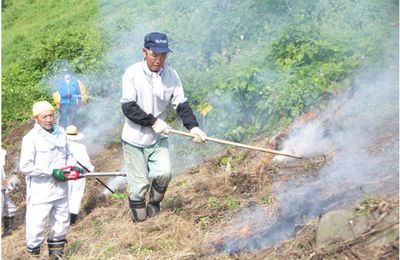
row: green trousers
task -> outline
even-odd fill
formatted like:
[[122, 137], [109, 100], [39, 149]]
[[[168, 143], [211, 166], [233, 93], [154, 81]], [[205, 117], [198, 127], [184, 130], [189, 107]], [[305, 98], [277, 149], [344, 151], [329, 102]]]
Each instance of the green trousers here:
[[123, 150], [125, 165], [127, 173], [128, 187], [129, 199], [136, 201], [143, 201], [150, 186], [152, 180], [155, 179], [157, 183], [160, 187], [167, 187], [171, 179], [171, 169], [170, 156], [167, 138], [162, 138], [153, 145], [146, 147], [136, 147], [123, 141]]

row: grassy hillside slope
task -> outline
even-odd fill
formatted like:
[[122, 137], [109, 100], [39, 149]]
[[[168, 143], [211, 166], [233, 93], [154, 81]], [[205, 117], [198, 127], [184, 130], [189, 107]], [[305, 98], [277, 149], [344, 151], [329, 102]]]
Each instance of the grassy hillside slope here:
[[395, 55], [398, 44], [398, 3], [390, 0], [378, 2], [369, 0], [353, 1], [342, 0], [338, 1], [289, 2], [276, 0], [264, 1], [220, 1], [210, 0], [199, 3], [193, 0], [182, 2], [173, 0], [160, 2], [154, 1], [98, 1], [28, 1], [4, 1], [2, 8], [2, 26], [3, 50], [2, 77], [3, 100], [2, 125], [29, 118], [30, 105], [40, 98], [49, 98], [51, 81], [58, 73], [61, 66], [68, 64], [80, 76], [86, 78], [89, 87], [96, 86], [91, 92], [96, 99], [98, 93], [107, 98], [104, 103], [118, 106], [121, 76], [126, 67], [141, 57], [140, 50], [143, 43], [143, 36], [150, 31], [165, 31], [169, 36], [173, 52], [168, 60], [178, 71], [189, 99], [196, 113], [202, 116], [201, 125], [214, 126], [207, 129], [210, 133], [238, 140], [285, 125], [296, 117], [316, 107], [323, 107], [327, 99], [339, 89], [350, 87], [352, 72], [363, 67], [387, 65], [389, 56]]
[[[364, 235], [345, 241], [335, 241], [327, 247], [318, 247], [316, 243], [319, 218], [308, 220], [304, 219], [310, 211], [302, 205], [318, 205], [322, 199], [328, 209], [346, 208], [347, 209], [358, 208], [362, 215], [378, 214], [376, 219], [378, 225], [398, 204], [398, 155], [386, 157], [385, 166], [393, 165], [393, 170], [371, 181], [360, 178], [363, 187], [373, 187], [377, 193], [361, 195], [360, 187], [353, 188], [350, 181], [345, 181], [340, 185], [324, 185], [322, 169], [329, 165], [340, 168], [335, 157], [348, 154], [339, 151], [316, 155], [305, 160], [285, 161], [272, 161], [273, 156], [255, 151], [230, 148], [173, 179], [162, 204], [162, 210], [159, 215], [140, 223], [132, 223], [130, 210], [128, 206], [126, 186], [122, 186], [116, 195], [104, 195], [105, 188], [94, 179], [88, 179], [80, 217], [75, 225], [71, 226], [67, 236], [66, 259], [250, 259], [368, 259], [398, 259], [398, 242], [385, 242], [373, 248], [369, 246], [368, 240], [375, 234], [384, 235], [387, 229], [370, 227]], [[18, 206], [15, 228], [12, 234], [2, 239], [2, 259], [27, 259], [24, 242], [25, 226], [25, 205], [23, 176], [18, 174], [22, 182], [20, 186], [10, 194], [13, 200]], [[89, 146], [92, 161], [98, 171], [105, 172], [119, 169], [122, 158], [122, 149], [120, 145], [112, 144], [105, 147]], [[392, 119], [369, 144], [367, 153], [371, 156], [387, 155], [386, 151], [398, 143], [398, 124]], [[321, 191], [318, 195], [303, 198], [303, 194], [307, 194], [307, 189], [298, 190], [303, 185]], [[16, 155], [14, 149], [10, 149], [6, 171], [10, 172]], [[272, 147], [266, 138], [254, 144], [261, 147]], [[284, 200], [279, 200], [283, 196], [290, 196], [295, 205], [286, 205]], [[47, 246], [43, 244], [41, 256], [44, 260], [47, 255]], [[297, 127], [304, 127], [310, 121], [298, 122]], [[28, 125], [18, 131], [27, 131], [32, 125]], [[381, 169], [371, 174], [381, 175]], [[277, 141], [287, 138], [284, 133]], [[6, 143], [15, 142], [11, 137]], [[398, 220], [393, 225], [398, 228]], [[353, 194], [362, 199], [356, 200]], [[263, 244], [264, 239], [271, 242]], [[112, 182], [107, 183], [114, 189]], [[292, 184], [294, 192], [289, 188]], [[279, 187], [284, 190], [279, 193]], [[315, 180], [319, 185], [315, 187]]]
[[49, 86], [47, 80], [52, 75], [57, 74], [62, 66], [69, 65], [78, 73], [84, 70], [95, 69], [98, 64], [98, 58], [103, 52], [102, 36], [98, 26], [96, 26], [98, 17], [98, 6], [96, 1], [87, 0], [81, 1], [54, 1], [50, 0], [32, 1], [18, 0], [14, 1], [3, 1], [2, 10], [2, 122], [7, 124], [29, 118], [31, 105], [40, 98], [50, 100]]
[[[369, 187], [375, 196], [398, 198], [398, 2], [365, 0], [309, 1], [254, 0], [158, 1], [101, 0], [97, 1], [5, 0], [2, 4], [2, 120], [3, 131], [2, 142], [8, 153], [6, 172], [10, 175], [17, 167], [21, 138], [32, 126], [29, 107], [39, 99], [50, 99], [50, 83], [62, 66], [69, 65], [74, 71], [91, 80], [88, 85], [98, 87], [92, 93], [98, 102], [92, 102], [85, 108], [88, 112], [88, 130], [85, 134], [90, 154], [98, 171], [119, 171], [123, 161], [120, 140], [120, 79], [126, 66], [139, 59], [145, 33], [156, 30], [168, 32], [174, 52], [168, 59], [180, 75], [188, 97], [203, 127], [209, 135], [235, 141], [251, 140], [256, 146], [282, 148], [290, 130], [281, 128], [296, 118], [305, 125], [317, 117], [299, 118], [305, 111], [316, 116], [327, 107], [328, 114], [317, 123], [317, 130], [294, 131], [295, 147], [314, 155], [306, 160], [291, 162], [273, 161], [271, 156], [252, 151], [230, 148], [216, 155], [211, 152], [211, 144], [202, 145], [188, 144], [178, 137], [171, 136], [171, 146], [176, 160], [185, 165], [199, 164], [173, 179], [162, 205], [162, 214], [143, 223], [132, 224], [125, 186], [115, 196], [104, 196], [102, 186], [93, 179], [88, 181], [81, 217], [68, 234], [67, 259], [285, 259], [362, 258], [367, 255], [375, 259], [398, 256], [398, 240], [381, 246], [378, 250], [363, 248], [363, 237], [325, 248], [316, 248], [316, 218], [324, 209], [321, 200], [328, 208], [351, 207], [350, 203], [366, 194], [360, 187]], [[2, 259], [25, 259], [25, 188], [22, 174], [17, 174], [22, 184], [10, 194], [18, 206], [15, 232], [2, 240]], [[258, 240], [274, 238], [275, 234], [278, 238], [272, 249]], [[356, 90], [374, 86], [357, 101]], [[104, 144], [90, 138], [99, 134], [110, 139]], [[348, 104], [335, 103], [340, 96], [348, 98]], [[44, 245], [41, 256], [46, 257], [47, 249]], [[195, 153], [200, 160], [188, 160]], [[285, 241], [289, 235], [298, 236]], [[389, 211], [381, 211], [383, 217]]]

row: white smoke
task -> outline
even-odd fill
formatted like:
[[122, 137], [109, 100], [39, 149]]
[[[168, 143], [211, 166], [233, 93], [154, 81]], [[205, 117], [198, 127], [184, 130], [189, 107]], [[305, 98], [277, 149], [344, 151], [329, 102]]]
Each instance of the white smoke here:
[[[321, 120], [313, 120], [307, 123], [302, 127], [294, 132], [290, 133], [290, 137], [283, 142], [283, 147], [282, 152], [301, 155], [307, 157], [320, 154], [329, 150], [329, 148], [333, 146], [331, 140], [324, 138], [325, 132], [324, 128], [324, 124]], [[280, 161], [290, 160], [291, 158], [279, 155], [275, 156], [273, 160]]]
[[[275, 223], [266, 223], [265, 218], [258, 218], [259, 212], [255, 215], [247, 210], [242, 211], [237, 219], [243, 219], [243, 215], [252, 214], [244, 218], [253, 219], [253, 225], [259, 221], [265, 224], [264, 228], [256, 232], [254, 236], [229, 241], [220, 248], [225, 252], [233, 252], [260, 249], [288, 237], [294, 232], [296, 225], [303, 223], [307, 220], [333, 209], [346, 206], [353, 203], [365, 194], [398, 194], [399, 170], [399, 103], [398, 77], [391, 69], [380, 75], [376, 75], [376, 69], [374, 74], [368, 71], [357, 76], [351, 89], [343, 97], [333, 99], [319, 117], [293, 132], [286, 141], [284, 145], [284, 150], [295, 152], [306, 155], [320, 155], [328, 152], [332, 158], [325, 166], [320, 169], [318, 175], [300, 179], [294, 179], [288, 182], [278, 182], [272, 187], [278, 199], [278, 203], [265, 209], [277, 214]], [[231, 225], [237, 229], [236, 224]]]
[[106, 97], [98, 97], [85, 106], [85, 111], [84, 111], [87, 121], [83, 123], [79, 130], [85, 134], [85, 138], [84, 142], [87, 144], [105, 144], [111, 141], [118, 141], [118, 139], [114, 136], [118, 136], [121, 130], [122, 114], [121, 107], [119, 101], [119, 96], [111, 96]]
[[[122, 176], [119, 176], [115, 177], [109, 178], [106, 185], [113, 191], [116, 192], [121, 192], [125, 187], [127, 183], [127, 178]], [[109, 189], [105, 188], [104, 188], [102, 192], [103, 195], [107, 195], [111, 194], [111, 191]]]

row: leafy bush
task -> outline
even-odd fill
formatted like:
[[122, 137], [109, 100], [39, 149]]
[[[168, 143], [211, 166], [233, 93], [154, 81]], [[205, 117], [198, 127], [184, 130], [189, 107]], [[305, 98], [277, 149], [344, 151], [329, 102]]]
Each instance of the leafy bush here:
[[14, 121], [21, 121], [30, 117], [32, 104], [41, 99], [50, 101], [51, 93], [47, 79], [58, 73], [62, 66], [68, 65], [77, 73], [84, 71], [100, 69], [103, 65], [102, 57], [104, 49], [99, 29], [92, 24], [96, 21], [97, 5], [92, 1], [66, 1], [54, 3], [54, 1], [48, 0], [36, 2], [28, 2], [20, 0], [6, 3], [2, 5], [3, 33], [2, 94], [2, 121], [3, 127]]
[[[169, 0], [160, 2], [150, 1], [136, 1], [134, 6], [128, 0], [110, 1], [66, 1], [56, 2], [48, 0], [30, 2], [18, 0], [2, 2], [3, 50], [2, 76], [3, 90], [3, 125], [15, 120], [24, 120], [30, 116], [30, 106], [38, 99], [50, 99], [50, 93], [46, 80], [56, 74], [61, 67], [68, 63], [76, 72], [89, 75], [87, 80], [94, 82], [100, 73], [103, 86], [116, 86], [116, 88], [98, 87], [90, 92], [103, 97], [120, 95], [120, 80], [125, 68], [141, 57], [140, 50], [145, 32], [156, 30], [166, 32], [169, 36], [173, 52], [168, 60], [179, 73], [189, 100], [195, 111], [200, 112], [201, 124], [209, 134], [228, 138], [236, 141], [243, 140], [259, 133], [268, 134], [308, 110], [324, 106], [324, 101], [339, 89], [350, 87], [348, 80], [355, 69], [372, 65], [386, 65], [398, 48], [398, 3], [393, 1], [349, 0], [327, 1], [287, 1], [267, 0], [220, 1], [210, 0], [200, 2], [192, 0], [180, 2]], [[169, 122], [177, 119], [175, 115], [168, 118]]]
[[[205, 21], [210, 29], [200, 27], [211, 35], [202, 41], [214, 46], [208, 49], [210, 53], [193, 67], [184, 71], [187, 76], [183, 76], [194, 105], [210, 104], [213, 108], [204, 120], [209, 128], [213, 127], [210, 134], [216, 131], [233, 140], [241, 140], [258, 133], [270, 133], [275, 129], [290, 122], [296, 117], [309, 110], [323, 107], [326, 100], [337, 91], [351, 86], [348, 80], [356, 69], [373, 64], [384, 64], [396, 50], [395, 21], [399, 21], [394, 10], [399, 6], [391, 1], [378, 2], [366, 1], [303, 2], [285, 3], [278, 1], [259, 1], [253, 4], [248, 1], [237, 3], [221, 3], [223, 12], [209, 11], [213, 17]], [[249, 27], [242, 26], [248, 22], [249, 15], [253, 18]], [[213, 28], [214, 21], [217, 26], [222, 30]]]

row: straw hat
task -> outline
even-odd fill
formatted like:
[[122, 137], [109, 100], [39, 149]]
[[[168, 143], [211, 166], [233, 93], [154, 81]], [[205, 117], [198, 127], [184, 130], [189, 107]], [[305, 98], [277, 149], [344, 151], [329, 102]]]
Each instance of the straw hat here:
[[45, 101], [39, 101], [35, 103], [32, 108], [32, 113], [33, 117], [34, 117], [44, 112], [50, 111], [54, 111], [54, 108], [49, 102]]
[[80, 140], [84, 138], [84, 135], [82, 133], [78, 132], [77, 127], [73, 125], [69, 125], [66, 129], [67, 138], [70, 140], [76, 141]]

